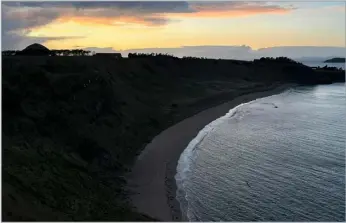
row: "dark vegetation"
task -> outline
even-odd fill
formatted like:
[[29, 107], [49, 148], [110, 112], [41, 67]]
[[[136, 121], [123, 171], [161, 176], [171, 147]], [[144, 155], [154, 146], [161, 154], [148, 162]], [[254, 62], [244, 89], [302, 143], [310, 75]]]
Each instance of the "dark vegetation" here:
[[286, 57], [275, 57], [277, 58], [269, 57], [263, 57], [259, 59], [255, 59], [254, 62], [259, 62], [276, 63], [288, 63], [292, 64], [303, 65], [302, 63], [298, 62]]
[[344, 58], [334, 58], [324, 61], [326, 63], [345, 63], [346, 61], [346, 59]]
[[166, 58], [175, 59], [179, 59], [179, 58], [172, 55], [167, 54], [155, 53], [149, 53], [151, 54], [143, 53], [129, 53], [128, 56], [128, 58]]
[[[66, 49], [62, 49], [60, 50], [50, 50], [50, 56], [91, 56], [95, 53], [93, 52], [80, 49], [71, 49], [73, 50]], [[22, 51], [18, 50], [9, 50], [7, 51], [2, 51], [2, 56], [16, 56], [20, 55]]]
[[316, 69], [320, 71], [343, 71], [343, 69], [341, 68], [333, 67], [329, 67], [326, 65], [322, 67], [319, 67], [321, 66], [315, 67], [312, 69]]
[[79, 56], [72, 57], [66, 56], [53, 57], [47, 56], [4, 56], [2, 62], [2, 103], [3, 108], [2, 137], [3, 158], [2, 163], [2, 212], [3, 220], [43, 220], [47, 221], [60, 220], [82, 220], [86, 221], [101, 220], [107, 221], [136, 220], [147, 221], [152, 219], [139, 213], [132, 209], [125, 186], [124, 175], [128, 172], [135, 157], [154, 136], [171, 125], [202, 110], [250, 92], [268, 90], [285, 83], [310, 84], [322, 84], [345, 80], [344, 72], [338, 71], [315, 70], [288, 59], [262, 59], [251, 62], [231, 60], [218, 60], [191, 58], [180, 59], [167, 55], [149, 55], [131, 54], [128, 59], [115, 60], [106, 60], [102, 58]]

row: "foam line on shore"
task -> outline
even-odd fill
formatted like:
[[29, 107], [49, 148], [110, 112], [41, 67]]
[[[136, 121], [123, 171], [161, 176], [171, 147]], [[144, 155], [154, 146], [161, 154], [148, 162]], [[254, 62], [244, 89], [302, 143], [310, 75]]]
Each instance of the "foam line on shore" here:
[[177, 188], [176, 179], [178, 163], [183, 155], [194, 148], [201, 139], [206, 136], [206, 132], [210, 131], [216, 124], [224, 119], [234, 115], [237, 108], [261, 98], [279, 94], [293, 86], [293, 84], [283, 84], [270, 89], [264, 89], [256, 92], [242, 94], [225, 103], [219, 105], [202, 111], [168, 128], [155, 137], [146, 147], [139, 156], [133, 167], [131, 172], [127, 179], [129, 188], [133, 193], [131, 197], [132, 203], [136, 209], [140, 212], [162, 221], [187, 221], [186, 217], [181, 212], [181, 205], [177, 198]]
[[[218, 118], [207, 125], [200, 131], [198, 133], [196, 137], [192, 139], [186, 148], [182, 153], [178, 161], [178, 166], [177, 164], [175, 179], [177, 187], [176, 198], [179, 202], [183, 221], [190, 221], [193, 214], [189, 211], [188, 196], [185, 192], [186, 188], [184, 182], [187, 178], [191, 170], [190, 167], [192, 160], [197, 158], [196, 153], [196, 147], [203, 141], [205, 137], [215, 129], [218, 125], [222, 123], [226, 120], [236, 115], [238, 109], [243, 106], [248, 105], [264, 98], [268, 98], [279, 94], [275, 94], [269, 96], [258, 98], [248, 102], [240, 104], [228, 111], [225, 115]], [[278, 93], [282, 94], [283, 92]]]

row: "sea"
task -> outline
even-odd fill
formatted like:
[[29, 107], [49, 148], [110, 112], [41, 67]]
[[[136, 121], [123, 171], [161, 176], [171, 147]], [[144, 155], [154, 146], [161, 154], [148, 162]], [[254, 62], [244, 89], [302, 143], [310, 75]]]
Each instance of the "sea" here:
[[185, 221], [345, 221], [345, 159], [346, 137], [346, 100], [345, 84], [338, 84], [294, 87], [279, 94], [255, 100], [235, 107], [222, 117], [209, 124], [192, 140], [179, 159], [175, 178], [177, 185], [177, 197]]

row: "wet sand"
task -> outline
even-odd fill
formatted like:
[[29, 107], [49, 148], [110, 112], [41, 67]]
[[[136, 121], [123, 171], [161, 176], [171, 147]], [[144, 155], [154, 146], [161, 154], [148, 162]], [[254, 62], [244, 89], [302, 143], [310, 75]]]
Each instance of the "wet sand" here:
[[257, 92], [239, 96], [230, 101], [215, 107], [210, 108], [180, 122], [163, 131], [152, 140], [138, 157], [128, 178], [128, 183], [130, 188], [134, 193], [131, 197], [132, 202], [139, 212], [146, 214], [161, 221], [182, 221], [179, 202], [175, 199], [176, 185], [174, 177], [176, 173], [177, 163], [181, 154], [193, 138], [208, 124], [214, 120], [226, 114], [229, 110], [242, 103], [245, 103], [259, 98], [277, 94], [291, 87], [293, 85], [282, 85], [272, 90]]

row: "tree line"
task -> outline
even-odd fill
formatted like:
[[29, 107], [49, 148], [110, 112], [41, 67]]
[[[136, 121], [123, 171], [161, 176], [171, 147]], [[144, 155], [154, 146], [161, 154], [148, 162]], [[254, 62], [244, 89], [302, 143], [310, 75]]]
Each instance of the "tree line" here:
[[55, 56], [91, 56], [96, 53], [87, 50], [77, 49], [67, 50], [69, 49], [63, 49], [59, 50], [51, 50], [52, 54]]
[[[128, 56], [128, 58], [146, 58], [150, 57], [167, 58], [171, 58], [178, 59], [180, 58], [173, 55], [160, 53], [129, 53]], [[205, 57], [199, 57], [185, 56], [180, 59], [189, 60], [194, 60], [198, 59], [207, 60], [216, 60], [214, 59], [213, 59]]]
[[173, 58], [177, 59], [179, 57], [172, 56], [174, 55], [159, 53], [129, 53], [128, 56], [128, 58], [146, 58], [151, 57], [168, 58]]
[[[96, 53], [91, 51], [79, 49], [61, 49], [59, 50], [50, 50], [50, 56], [92, 56]], [[21, 55], [19, 54], [23, 51], [17, 50], [5, 50], [7, 51], [2, 51], [2, 56], [12, 56]]]
[[8, 50], [6, 51], [2, 51], [2, 56], [13, 56], [19, 53], [21, 51], [17, 50]]
[[[61, 49], [57, 50], [50, 50], [50, 56], [92, 56], [96, 54], [94, 51], [91, 51], [79, 49]], [[129, 53], [127, 58], [146, 58], [150, 57], [163, 58], [168, 58], [179, 59], [178, 57], [169, 54], [157, 53]], [[262, 58], [254, 60], [255, 64], [257, 62], [286, 62], [300, 64], [303, 64], [286, 57], [262, 57]], [[18, 50], [5, 50], [7, 51], [2, 51], [2, 56], [13, 56], [20, 55], [22, 51]], [[204, 57], [199, 57], [185, 56], [180, 59], [186, 60], [215, 60], [217, 59], [213, 59]], [[324, 66], [326, 67], [324, 67], [318, 69], [333, 70], [343, 70], [337, 68]]]
[[259, 62], [257, 61], [264, 62], [285, 62], [296, 63], [300, 64], [300, 63], [292, 59], [285, 57], [263, 57], [259, 59], [255, 59], [254, 62]]
[[326, 65], [322, 67], [319, 66], [315, 68], [317, 69], [331, 71], [343, 71], [344, 69], [340, 67], [339, 68], [337, 67], [330, 67]]

